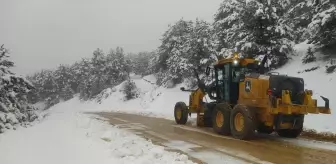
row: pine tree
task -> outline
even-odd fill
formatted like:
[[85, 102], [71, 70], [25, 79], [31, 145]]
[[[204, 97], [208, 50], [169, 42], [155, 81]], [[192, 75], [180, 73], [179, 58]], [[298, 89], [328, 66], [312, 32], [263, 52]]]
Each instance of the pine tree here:
[[[216, 14], [215, 13], [215, 18], [214, 27], [216, 31], [216, 35], [218, 36], [218, 40], [219, 44], [217, 51], [222, 51], [223, 48], [234, 48], [237, 42], [248, 33], [244, 29], [244, 22], [242, 18], [242, 16], [247, 15], [243, 12], [248, 12], [246, 9], [246, 4], [245, 0], [228, 0], [223, 2], [222, 2]], [[255, 13], [250, 13], [248, 14], [252, 15]]]
[[326, 50], [331, 49], [335, 50], [336, 40], [336, 4], [329, 0], [318, 0], [320, 1], [316, 1], [314, 14], [311, 22], [308, 26], [308, 32], [310, 36], [309, 40], [311, 44], [315, 44], [319, 46], [323, 49]]
[[86, 59], [82, 59], [82, 60], [78, 65], [76, 69], [78, 71], [76, 71], [78, 75], [78, 79], [80, 80], [78, 88], [78, 92], [80, 93], [80, 97], [81, 99], [86, 100], [90, 98], [90, 94], [92, 81], [91, 74], [93, 67], [91, 61], [92, 60]]
[[184, 78], [186, 78], [190, 76], [192, 70], [190, 68], [194, 67], [193, 66], [188, 60], [184, 54], [179, 51], [180, 50], [174, 49], [172, 52], [174, 55], [170, 57], [169, 58], [167, 62], [168, 66], [168, 76], [163, 80], [166, 81], [173, 80], [171, 81], [175, 84], [178, 84], [182, 82]]
[[90, 59], [84, 59], [74, 68], [81, 78], [81, 82], [79, 82], [78, 89], [80, 94], [80, 98], [84, 100], [87, 100], [93, 98], [106, 88], [111, 86], [111, 77], [109, 65], [109, 59], [108, 54], [106, 57], [102, 50], [98, 48], [93, 53], [93, 57]]
[[268, 54], [272, 63], [270, 67], [276, 68], [285, 64], [289, 60], [289, 55], [293, 54], [293, 38], [293, 30], [283, 22], [285, 22], [284, 16], [289, 5], [288, 1], [283, 0], [279, 1], [273, 0], [252, 0], [248, 1], [240, 0], [228, 0], [222, 4], [215, 18], [215, 27], [223, 48], [234, 49], [246, 57], [255, 58], [257, 55]]
[[335, 72], [336, 68], [336, 64], [335, 59], [330, 59], [327, 65], [326, 66], [326, 73], [330, 73], [328, 74]]
[[55, 77], [55, 72], [54, 72], [50, 70], [46, 70], [44, 71], [43, 72], [44, 76], [43, 78], [44, 82], [42, 84], [42, 88], [44, 97], [47, 103], [47, 105], [48, 107], [52, 106], [60, 102], [58, 91], [59, 91]]
[[5, 49], [2, 44], [0, 48], [0, 133], [5, 131], [6, 127], [8, 129], [16, 128], [14, 127], [20, 125], [24, 125], [30, 121], [34, 121], [37, 117], [35, 110], [28, 102], [27, 95], [30, 90], [34, 88], [30, 82], [24, 78], [16, 75], [12, 72], [10, 70], [15, 64], [7, 58], [9, 58], [7, 49]]
[[69, 99], [73, 98], [74, 94], [74, 92], [71, 87], [70, 84], [66, 84], [68, 85], [65, 85], [62, 89], [60, 93], [60, 98], [65, 101], [69, 100]]
[[188, 49], [188, 47], [184, 47], [184, 46], [189, 40], [191, 32], [193, 28], [193, 22], [191, 21], [186, 21], [182, 19], [178, 21], [174, 24], [175, 25], [170, 26], [168, 30], [163, 34], [162, 42], [160, 46], [158, 51], [159, 55], [157, 64], [156, 69], [164, 71], [168, 70], [169, 65], [167, 63], [170, 57], [175, 56], [174, 58], [178, 55], [185, 55], [184, 51]]
[[131, 71], [136, 74], [144, 76], [149, 74], [151, 73], [150, 66], [150, 62], [153, 57], [154, 59], [154, 52], [141, 52], [137, 54], [128, 54], [127, 56], [127, 60], [130, 62], [126, 65], [129, 65], [131, 68], [130, 72]]
[[187, 54], [188, 63], [189, 63], [200, 72], [204, 72], [206, 67], [207, 66], [216, 60], [218, 55], [216, 51], [217, 46], [214, 39], [214, 30], [211, 25], [207, 22], [202, 20], [196, 19], [195, 26], [194, 24], [193, 30], [191, 33], [190, 40], [185, 47], [189, 47], [189, 51], [188, 49]]
[[112, 85], [117, 85], [121, 83], [123, 81], [127, 79], [128, 73], [129, 68], [126, 62], [125, 57], [124, 50], [120, 47], [118, 47], [114, 50], [112, 50], [108, 53], [107, 58], [107, 66], [106, 71], [107, 69], [107, 75], [108, 75]]
[[317, 61], [316, 60], [316, 56], [315, 58], [314, 52], [313, 52], [311, 47], [309, 47], [307, 53], [302, 60], [302, 63], [306, 64], [309, 63]]
[[165, 83], [169, 81], [173, 85], [181, 82], [185, 79], [193, 76], [192, 69], [196, 68], [199, 71], [203, 72], [204, 66], [209, 64], [213, 61], [217, 59], [217, 55], [218, 55], [216, 51], [217, 45], [214, 39], [215, 37], [214, 30], [210, 24], [202, 20], [196, 19], [195, 23], [191, 21], [186, 21], [181, 19], [168, 29], [163, 36], [162, 43], [159, 49], [159, 55], [156, 59], [157, 66], [156, 69], [159, 70], [157, 83], [161, 84]]
[[285, 21], [284, 23], [291, 27], [293, 29], [295, 29], [294, 34], [294, 40], [296, 44], [304, 41], [309, 38], [309, 34], [307, 32], [307, 28], [309, 24], [310, 24], [314, 14], [312, 11], [314, 10], [314, 0], [303, 0], [305, 1], [299, 0], [292, 0], [288, 10], [285, 15]]
[[91, 85], [90, 95], [89, 97], [91, 98], [95, 96], [105, 89], [107, 85], [106, 83], [108, 80], [106, 76], [106, 66], [107, 62], [106, 61], [106, 57], [101, 49], [98, 49], [93, 52], [93, 56], [91, 60], [92, 66], [92, 68], [90, 74], [92, 82]]
[[76, 84], [77, 82], [74, 81], [74, 76], [72, 73], [70, 66], [62, 65], [60, 65], [56, 71], [54, 73], [53, 79], [54, 77], [57, 87], [57, 94], [61, 95], [59, 97], [59, 98], [65, 100], [71, 99], [74, 93], [74, 92], [71, 87], [71, 86]]
[[123, 90], [123, 92], [125, 96], [125, 100], [130, 100], [138, 97], [139, 95], [138, 90], [135, 83], [133, 83], [135, 82], [131, 80], [127, 80], [124, 84], [122, 88]]

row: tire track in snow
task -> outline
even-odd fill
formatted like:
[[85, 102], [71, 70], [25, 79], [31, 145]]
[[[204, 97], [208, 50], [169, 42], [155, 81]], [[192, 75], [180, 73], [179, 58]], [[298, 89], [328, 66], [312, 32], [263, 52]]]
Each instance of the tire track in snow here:
[[[149, 130], [150, 128], [140, 123], [125, 123], [121, 124], [115, 124], [116, 127], [127, 130], [131, 130], [134, 134], [144, 136], [145, 133], [156, 138], [163, 140], [165, 142], [159, 142], [159, 144], [165, 146], [168, 150], [172, 150], [172, 151], [176, 150], [180, 151], [193, 158], [200, 160], [209, 164], [214, 164], [226, 162], [231, 162], [236, 164], [241, 163], [258, 163], [263, 164], [259, 159], [245, 158], [248, 156], [238, 156], [234, 153], [229, 153], [226, 151], [214, 149], [213, 150], [206, 147], [195, 142], [186, 141], [178, 140], [174, 140], [171, 138], [162, 134]], [[119, 118], [113, 117], [113, 119], [123, 122], [127, 121]], [[152, 137], [148, 137], [152, 139]]]

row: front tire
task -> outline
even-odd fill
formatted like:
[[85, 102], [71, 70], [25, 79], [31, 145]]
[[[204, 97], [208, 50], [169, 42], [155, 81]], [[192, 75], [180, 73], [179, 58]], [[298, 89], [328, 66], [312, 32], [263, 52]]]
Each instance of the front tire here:
[[230, 127], [230, 116], [231, 108], [229, 105], [225, 103], [220, 103], [222, 104], [217, 104], [214, 110], [212, 119], [213, 127], [214, 131], [219, 134], [224, 135], [229, 135], [231, 134]]
[[255, 133], [255, 126], [254, 115], [254, 111], [243, 105], [236, 105], [232, 111], [231, 114], [230, 120], [230, 125], [232, 136], [237, 139], [244, 140], [248, 140], [254, 137]]
[[178, 124], [186, 125], [185, 124], [187, 123], [188, 119], [188, 109], [187, 105], [183, 102], [177, 102], [175, 106], [174, 111], [175, 122]]

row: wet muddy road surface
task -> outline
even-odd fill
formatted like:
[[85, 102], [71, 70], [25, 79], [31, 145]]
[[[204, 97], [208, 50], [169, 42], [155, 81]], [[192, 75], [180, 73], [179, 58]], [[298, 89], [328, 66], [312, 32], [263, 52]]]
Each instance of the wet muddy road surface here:
[[126, 129], [130, 130], [136, 134], [151, 140], [155, 144], [163, 146], [168, 150], [182, 153], [188, 155], [190, 159], [197, 163], [205, 163], [212, 164], [223, 163], [232, 164], [243, 163], [268, 164], [272, 163], [277, 164], [336, 164], [336, 145], [331, 143], [326, 143], [301, 139], [286, 139], [273, 135], [258, 135], [253, 141], [245, 141], [234, 139], [229, 136], [216, 135], [211, 128], [201, 128], [194, 126], [190, 123], [186, 125], [177, 125], [173, 120], [169, 120], [129, 114], [113, 113], [94, 113], [105, 118], [112, 124], [122, 129]]

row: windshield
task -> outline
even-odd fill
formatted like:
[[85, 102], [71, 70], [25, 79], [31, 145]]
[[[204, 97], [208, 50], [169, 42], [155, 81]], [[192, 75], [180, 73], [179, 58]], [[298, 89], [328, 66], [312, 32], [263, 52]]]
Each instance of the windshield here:
[[239, 66], [237, 67], [233, 67], [232, 72], [232, 82], [238, 82], [240, 81], [239, 78], [241, 74], [245, 74], [247, 70], [247, 68], [243, 66]]

